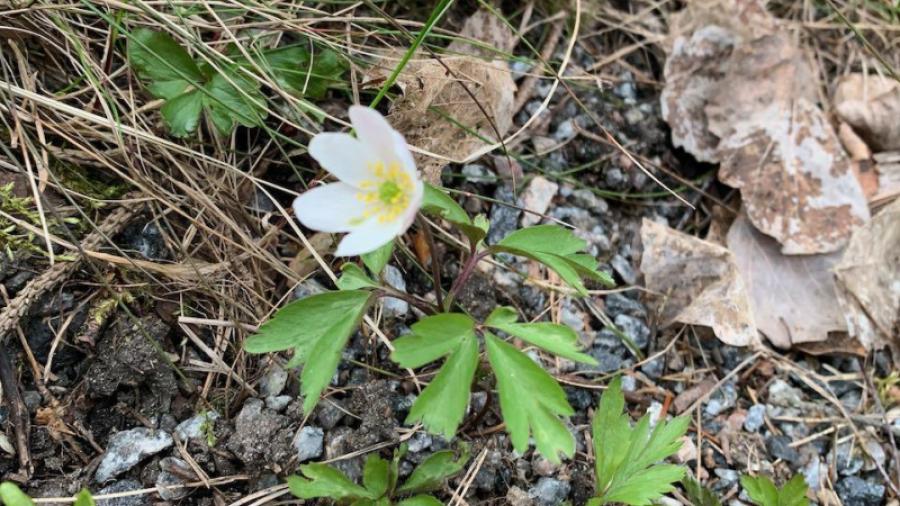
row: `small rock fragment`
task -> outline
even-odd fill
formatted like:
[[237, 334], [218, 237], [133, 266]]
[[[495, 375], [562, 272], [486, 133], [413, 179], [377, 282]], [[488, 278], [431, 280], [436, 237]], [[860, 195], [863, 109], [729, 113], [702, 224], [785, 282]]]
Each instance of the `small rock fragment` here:
[[637, 275], [630, 261], [621, 255], [617, 254], [612, 259], [610, 263], [615, 271], [622, 279], [627, 284], [632, 285], [636, 283], [637, 279]]
[[844, 506], [868, 506], [877, 504], [881, 504], [885, 491], [884, 485], [870, 482], [855, 476], [849, 476], [838, 482], [835, 488]]
[[799, 407], [803, 404], [802, 397], [802, 392], [798, 389], [789, 385], [788, 383], [781, 379], [775, 379], [770, 385], [768, 389], [768, 402], [774, 405], [784, 407]]
[[267, 397], [265, 400], [266, 407], [274, 411], [279, 412], [285, 409], [290, 403], [293, 399], [293, 397], [288, 395], [280, 395], [278, 396]]
[[[140, 494], [138, 495], [129, 495], [105, 499], [96, 499], [96, 506], [146, 506], [150, 504], [149, 495]], [[96, 492], [97, 496], [116, 494], [131, 492], [144, 488], [139, 481], [129, 479], [116, 481]]]
[[765, 442], [769, 453], [772, 457], [783, 460], [792, 464], [796, 464], [800, 459], [800, 455], [798, 451], [790, 446], [792, 438], [788, 436], [772, 436]]
[[97, 469], [95, 476], [95, 482], [102, 483], [132, 468], [144, 458], [157, 453], [173, 445], [172, 435], [166, 432], [140, 427], [116, 433], [111, 436], [105, 453]]
[[728, 382], [723, 385], [710, 396], [705, 409], [705, 413], [710, 416], [715, 416], [733, 407], [736, 403], [738, 394], [734, 383]]
[[559, 185], [541, 176], [536, 176], [531, 181], [528, 186], [522, 194], [519, 202], [522, 207], [531, 212], [526, 212], [521, 219], [521, 223], [523, 227], [533, 226], [539, 223], [542, 219], [541, 215], [546, 213], [553, 198], [559, 189]]
[[178, 424], [175, 430], [177, 437], [183, 441], [187, 441], [193, 439], [205, 438], [216, 421], [219, 417], [218, 413], [214, 411], [210, 411], [201, 413]]
[[759, 430], [764, 423], [764, 419], [766, 412], [766, 407], [762, 404], [756, 404], [747, 411], [747, 416], [743, 425], [745, 431], [750, 432], [755, 432]]
[[282, 368], [274, 365], [263, 377], [260, 382], [260, 392], [263, 397], [277, 396], [283, 391], [288, 379], [288, 372]]
[[648, 326], [641, 320], [632, 316], [624, 314], [620, 314], [615, 317], [614, 323], [624, 334], [631, 338], [632, 342], [640, 349], [644, 349], [649, 345], [650, 330]]
[[[388, 318], [402, 318], [409, 312], [409, 303], [401, 299], [390, 297], [386, 297], [382, 299], [384, 316]], [[383, 272], [384, 281], [391, 287], [401, 292], [406, 292], [406, 283], [399, 269], [391, 265], [386, 265]]]
[[195, 476], [194, 472], [188, 464], [183, 459], [172, 457], [166, 457], [159, 462], [161, 471], [157, 477], [155, 484], [158, 492], [161, 498], [168, 501], [174, 501], [185, 497], [190, 494], [191, 489], [186, 487], [179, 487], [188, 481], [185, 477]]
[[547, 477], [543, 477], [538, 480], [536, 485], [529, 489], [528, 496], [535, 501], [538, 506], [556, 506], [562, 504], [568, 496], [570, 490], [570, 486], [568, 482], [563, 481]]
[[294, 439], [293, 446], [297, 453], [299, 461], [302, 462], [320, 457], [323, 452], [324, 436], [324, 432], [322, 428], [311, 426], [305, 426], [298, 431]]

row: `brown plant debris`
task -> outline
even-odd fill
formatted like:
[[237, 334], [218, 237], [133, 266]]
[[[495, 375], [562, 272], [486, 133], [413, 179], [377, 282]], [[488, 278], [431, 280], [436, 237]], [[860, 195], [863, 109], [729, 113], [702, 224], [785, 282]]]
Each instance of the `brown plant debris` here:
[[[460, 160], [499, 140], [497, 136], [506, 134], [512, 125], [516, 86], [505, 63], [468, 55], [446, 56], [435, 59], [419, 59], [410, 61], [396, 80], [403, 94], [393, 102], [388, 118], [392, 125], [404, 135], [409, 144], [439, 157], [416, 155], [417, 163], [426, 179], [433, 183], [439, 182], [441, 169], [452, 160]], [[463, 32], [472, 36], [490, 35], [490, 44], [498, 44], [497, 37], [511, 40], [512, 34], [501, 36], [496, 31], [480, 25], [495, 16], [475, 15], [468, 21]], [[366, 80], [379, 83], [391, 73], [401, 53], [395, 52], [379, 66], [373, 68]], [[470, 45], [463, 43], [454, 49], [473, 53]]]
[[890, 345], [894, 350], [900, 350], [900, 264], [900, 200], [896, 200], [881, 211], [865, 226], [855, 232], [839, 264], [835, 268], [840, 303], [844, 308], [850, 333], [869, 349]]
[[833, 101], [837, 115], [865, 139], [873, 150], [877, 152], [900, 149], [900, 83], [887, 77], [857, 73], [852, 73], [841, 78], [836, 89]]
[[[747, 215], [756, 228], [777, 240], [784, 254], [809, 254], [835, 252], [844, 246], [855, 228], [869, 219], [865, 196], [833, 128], [816, 104], [816, 74], [789, 34], [776, 29], [772, 18], [753, 0], [731, 0], [696, 4], [673, 23], [674, 39], [665, 68], [666, 86], [661, 97], [663, 116], [672, 128], [673, 142], [704, 161], [721, 163], [720, 181], [740, 189]], [[752, 29], [737, 20], [753, 24]]]
[[825, 341], [829, 332], [841, 332], [847, 329], [837, 297], [832, 269], [841, 257], [841, 253], [797, 256], [789, 256], [781, 253], [777, 242], [755, 230], [745, 216], [741, 214], [733, 223], [727, 236], [728, 249], [732, 252], [740, 273], [749, 292], [750, 302], [757, 328], [778, 348], [787, 348], [796, 343]]
[[709, 326], [720, 340], [730, 345], [745, 346], [758, 342], [758, 337], [745, 284], [738, 271], [733, 254], [722, 246], [685, 234], [644, 218], [641, 230], [641, 237], [644, 249], [640, 267], [644, 274], [647, 288], [667, 295], [661, 310], [661, 319], [664, 326], [675, 322]]

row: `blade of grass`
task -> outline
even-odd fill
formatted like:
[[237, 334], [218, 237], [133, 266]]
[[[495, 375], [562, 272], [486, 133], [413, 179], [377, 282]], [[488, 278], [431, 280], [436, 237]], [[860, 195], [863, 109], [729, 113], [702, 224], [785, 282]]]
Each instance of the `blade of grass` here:
[[432, 11], [428, 19], [423, 27], [418, 33], [412, 44], [406, 51], [398, 64], [380, 89], [376, 96], [369, 105], [372, 109], [377, 106], [390, 88], [391, 88], [402, 71], [408, 63], [416, 51], [440, 19], [449, 8], [454, 0], [442, 0]]

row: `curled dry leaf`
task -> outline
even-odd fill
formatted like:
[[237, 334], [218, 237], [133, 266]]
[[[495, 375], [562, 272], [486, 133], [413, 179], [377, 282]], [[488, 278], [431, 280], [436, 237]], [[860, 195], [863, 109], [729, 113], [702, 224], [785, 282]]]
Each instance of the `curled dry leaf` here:
[[896, 200], [877, 214], [870, 223], [855, 232], [842, 259], [835, 269], [839, 290], [840, 301], [845, 311], [850, 334], [858, 339], [868, 349], [879, 348], [889, 344], [895, 351], [900, 351], [900, 276], [900, 200]]
[[841, 253], [798, 256], [788, 256], [781, 253], [777, 242], [754, 229], [745, 216], [741, 215], [733, 223], [727, 235], [727, 247], [733, 254], [739, 271], [749, 294], [753, 317], [759, 330], [778, 348], [788, 348], [795, 343], [824, 341], [828, 337], [828, 333], [846, 331], [847, 327], [839, 302], [832, 269], [840, 259]]
[[837, 114], [842, 120], [852, 126], [869, 144], [874, 151], [900, 150], [900, 83], [887, 77], [854, 73], [843, 77], [838, 83], [833, 100]]
[[[398, 77], [397, 84], [403, 92], [402, 96], [393, 102], [388, 118], [394, 128], [402, 133], [409, 144], [440, 157], [417, 155], [417, 163], [426, 181], [439, 183], [441, 169], [452, 160], [462, 160], [497, 141], [508, 132], [513, 123], [513, 109], [516, 87], [506, 63], [498, 60], [485, 60], [471, 55], [453, 56], [448, 55], [440, 57], [440, 62], [434, 59], [419, 59], [410, 61]], [[505, 52], [512, 39], [512, 33], [504, 26], [505, 32], [493, 22], [494, 15], [477, 14], [467, 22], [463, 32], [474, 37], [480, 35], [489, 38], [483, 42]], [[392, 57], [387, 58], [367, 76], [367, 81], [380, 82], [390, 74], [402, 53], [394, 53]], [[471, 53], [474, 46], [461, 43], [454, 49]]]
[[647, 287], [666, 296], [665, 302], [661, 305], [663, 326], [676, 322], [708, 326], [722, 342], [736, 346], [746, 346], [758, 342], [758, 335], [751, 311], [748, 294], [732, 253], [722, 246], [685, 234], [644, 218], [641, 230], [643, 252], [640, 267], [645, 277]]
[[773, 20], [756, 0], [705, 0], [692, 5], [671, 25], [675, 35], [665, 69], [666, 85], [661, 98], [663, 115], [672, 128], [673, 142], [701, 160], [721, 163], [720, 180], [740, 189], [747, 214], [755, 227], [779, 241], [785, 254], [825, 253], [840, 250], [848, 241], [853, 229], [869, 220], [866, 199], [833, 128], [816, 105], [816, 75], [802, 52], [785, 32], [776, 31]]
[[731, 224], [726, 237], [727, 247], [694, 237], [645, 219], [641, 231], [643, 254], [640, 267], [645, 277], [647, 288], [665, 295], [658, 305], [663, 326], [678, 322], [711, 327], [718, 339], [730, 345], [742, 346], [757, 344], [760, 331], [778, 348], [787, 348], [802, 343], [822, 342], [829, 338], [829, 333], [846, 332], [847, 326], [839, 303], [832, 269], [840, 259], [841, 253], [800, 256], [789, 256], [781, 253], [777, 242], [756, 230], [743, 213]]

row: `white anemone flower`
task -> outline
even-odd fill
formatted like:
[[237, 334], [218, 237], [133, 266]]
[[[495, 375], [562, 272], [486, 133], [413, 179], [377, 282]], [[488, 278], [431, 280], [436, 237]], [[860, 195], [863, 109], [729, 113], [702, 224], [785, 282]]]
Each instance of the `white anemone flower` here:
[[296, 217], [307, 228], [329, 233], [349, 233], [340, 241], [335, 256], [350, 256], [361, 255], [375, 250], [406, 231], [414, 219], [422, 202], [424, 187], [407, 144], [402, 135], [393, 129], [383, 116], [373, 109], [361, 106], [351, 106], [348, 113], [357, 137], [344, 133], [321, 133], [314, 136], [309, 145], [309, 153], [321, 166], [337, 178], [338, 182], [326, 184], [307, 191], [295, 199], [293, 206]]

